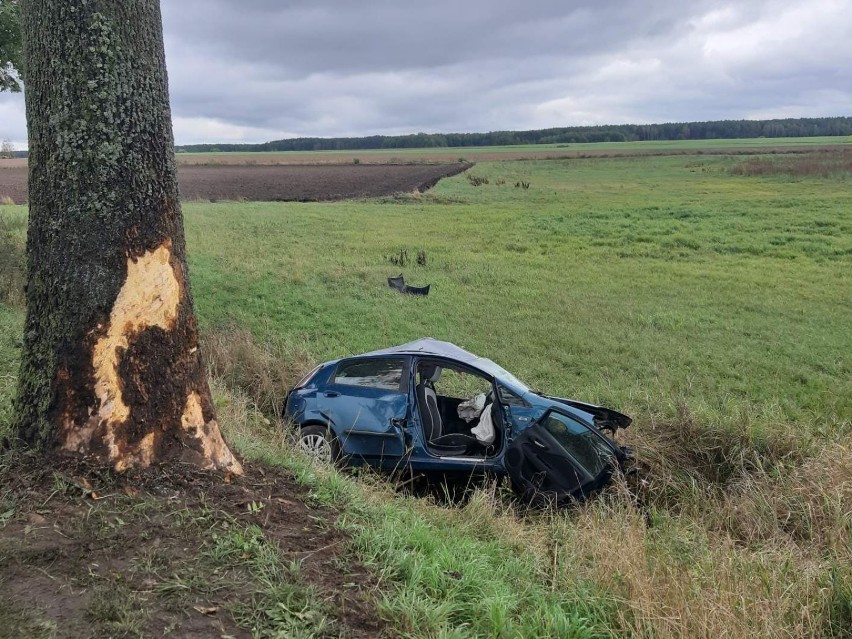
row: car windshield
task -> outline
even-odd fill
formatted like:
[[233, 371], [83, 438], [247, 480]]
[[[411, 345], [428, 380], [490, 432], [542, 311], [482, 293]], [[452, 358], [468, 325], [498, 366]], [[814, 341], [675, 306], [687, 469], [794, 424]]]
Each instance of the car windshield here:
[[543, 426], [571, 455], [591, 477], [596, 477], [610, 465], [613, 459], [613, 454], [610, 448], [596, 434], [576, 420], [559, 413], [552, 412], [545, 421]]
[[523, 392], [531, 392], [529, 387], [512, 374], [491, 360], [481, 358], [479, 366], [482, 370], [503, 381]]

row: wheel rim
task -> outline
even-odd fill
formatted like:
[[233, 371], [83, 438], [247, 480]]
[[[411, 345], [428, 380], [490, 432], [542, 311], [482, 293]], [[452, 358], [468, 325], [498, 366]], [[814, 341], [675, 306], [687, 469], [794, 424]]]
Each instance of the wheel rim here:
[[319, 434], [307, 434], [301, 436], [299, 441], [302, 452], [318, 461], [327, 462], [331, 462], [331, 449], [330, 444], [326, 438]]

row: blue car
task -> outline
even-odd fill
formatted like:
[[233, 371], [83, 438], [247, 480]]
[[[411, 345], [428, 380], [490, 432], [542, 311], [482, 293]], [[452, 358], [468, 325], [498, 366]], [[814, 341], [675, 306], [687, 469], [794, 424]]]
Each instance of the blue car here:
[[287, 394], [284, 416], [299, 429], [298, 444], [305, 453], [325, 461], [369, 466], [390, 471], [405, 469], [420, 472], [508, 475], [515, 490], [530, 502], [561, 504], [582, 499], [609, 482], [615, 471], [631, 458], [630, 451], [616, 444], [605, 432], [627, 427], [632, 419], [609, 408], [537, 393], [493, 361], [476, 356], [451, 343], [425, 338], [399, 346], [323, 363], [310, 372]]

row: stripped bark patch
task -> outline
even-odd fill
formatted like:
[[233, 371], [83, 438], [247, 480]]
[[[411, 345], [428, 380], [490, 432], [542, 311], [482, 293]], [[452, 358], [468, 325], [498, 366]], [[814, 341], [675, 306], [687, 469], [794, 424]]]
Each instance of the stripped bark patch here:
[[[63, 425], [64, 442], [60, 448], [73, 452], [86, 452], [96, 431], [103, 429], [105, 442], [109, 450], [109, 458], [116, 459], [120, 456], [116, 440], [116, 427], [129, 419], [130, 410], [124, 401], [118, 369], [121, 354], [128, 346], [130, 337], [152, 326], [170, 330], [174, 327], [182, 292], [182, 287], [170, 262], [172, 244], [168, 241], [155, 250], [146, 253], [137, 259], [128, 258], [127, 276], [113, 306], [105, 332], [96, 342], [92, 350], [92, 363], [95, 381], [94, 388], [99, 404], [97, 408], [89, 407], [89, 419], [85, 425], [75, 423], [68, 418]], [[150, 464], [154, 437], [147, 437], [140, 443], [137, 454], [142, 465]], [[104, 325], [98, 325], [95, 330], [104, 331]]]
[[242, 474], [243, 470], [240, 464], [234, 457], [224, 441], [216, 420], [212, 420], [205, 422], [200, 395], [193, 391], [188, 397], [181, 421], [182, 428], [199, 441], [204, 459], [208, 461], [206, 466], [226, 469], [235, 474]]
[[111, 426], [125, 422], [131, 412], [123, 400], [120, 381], [118, 376], [119, 350], [127, 348], [132, 335], [154, 326], [170, 331], [174, 326], [181, 295], [181, 286], [170, 263], [170, 241], [166, 244], [145, 254], [136, 260], [128, 259], [127, 277], [113, 307], [106, 333], [94, 346], [93, 361], [96, 379], [95, 390], [100, 403], [97, 419]]
[[[146, 467], [154, 460], [159, 432], [151, 432], [129, 445], [125, 432], [132, 417], [132, 411], [124, 395], [126, 382], [120, 371], [122, 359], [129, 356], [129, 350], [134, 338], [147, 330], [157, 328], [169, 333], [175, 329], [183, 294], [182, 275], [173, 267], [170, 241], [136, 258], [128, 258], [126, 279], [117, 296], [106, 325], [98, 325], [95, 330], [99, 336], [92, 349], [92, 364], [96, 405], [89, 408], [89, 417], [84, 425], [68, 420], [64, 425], [63, 450], [84, 453], [91, 449], [92, 437], [97, 437], [106, 448], [106, 456], [120, 472], [132, 466]], [[198, 447], [208, 466], [223, 467], [238, 473], [242, 470], [222, 440], [215, 420], [204, 420], [200, 396], [194, 390], [189, 396], [195, 400], [181, 419], [181, 427], [198, 442]]]
[[167, 240], [157, 248], [128, 259], [126, 278], [114, 301], [108, 320], [95, 326], [89, 334], [90, 351], [84, 357], [88, 366], [60, 370], [56, 382], [61, 405], [59, 450], [90, 455], [110, 463], [120, 472], [135, 467], [140, 468], [175, 457], [186, 463], [242, 474], [243, 469], [222, 438], [207, 391], [205, 370], [198, 351], [195, 322], [185, 313], [186, 303], [185, 276], [173, 254], [171, 242]]

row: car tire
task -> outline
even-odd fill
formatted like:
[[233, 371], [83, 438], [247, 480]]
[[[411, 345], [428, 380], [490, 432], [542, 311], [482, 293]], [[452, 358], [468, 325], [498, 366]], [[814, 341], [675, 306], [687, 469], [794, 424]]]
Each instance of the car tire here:
[[297, 445], [300, 451], [308, 457], [324, 463], [334, 463], [339, 459], [340, 451], [339, 444], [333, 433], [326, 427], [318, 424], [306, 425], [300, 429], [297, 441]]

